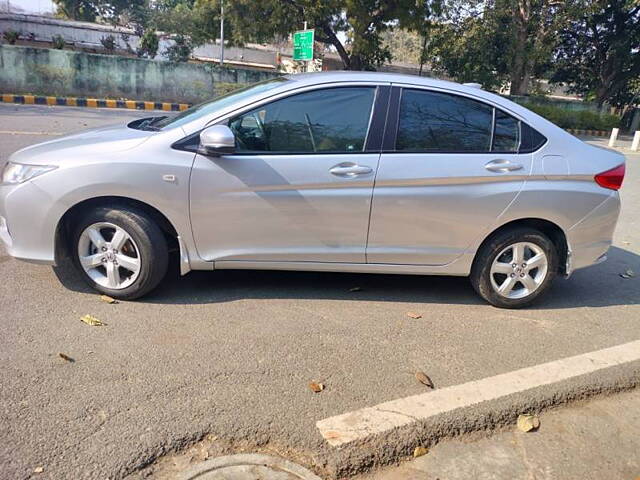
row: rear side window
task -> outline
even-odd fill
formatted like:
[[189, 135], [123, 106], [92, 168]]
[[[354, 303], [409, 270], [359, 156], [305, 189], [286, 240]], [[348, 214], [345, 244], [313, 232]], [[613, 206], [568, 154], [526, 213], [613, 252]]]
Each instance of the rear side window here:
[[404, 89], [401, 97], [396, 151], [468, 152], [490, 152], [493, 115], [493, 107], [464, 97], [436, 92]]
[[541, 134], [536, 130], [524, 123], [522, 123], [522, 140], [519, 152], [522, 153], [527, 153], [534, 152], [546, 143], [547, 139]]
[[534, 129], [508, 114], [490, 105], [468, 98], [451, 94], [422, 90], [402, 89], [395, 151], [416, 152], [466, 153], [522, 153], [535, 151], [546, 142], [546, 138]]
[[301, 153], [332, 152], [343, 153], [360, 152], [364, 150], [375, 93], [375, 87], [340, 87], [302, 93], [269, 103], [229, 120], [229, 126], [236, 136], [238, 153]]

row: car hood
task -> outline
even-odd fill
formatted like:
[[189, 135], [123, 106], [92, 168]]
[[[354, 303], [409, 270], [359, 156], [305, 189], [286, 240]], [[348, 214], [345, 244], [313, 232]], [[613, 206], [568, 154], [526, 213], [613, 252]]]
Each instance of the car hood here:
[[31, 164], [55, 164], [72, 159], [88, 159], [131, 149], [139, 145], [157, 132], [130, 128], [122, 124], [87, 130], [74, 134], [68, 135], [21, 149], [10, 156], [9, 161]]

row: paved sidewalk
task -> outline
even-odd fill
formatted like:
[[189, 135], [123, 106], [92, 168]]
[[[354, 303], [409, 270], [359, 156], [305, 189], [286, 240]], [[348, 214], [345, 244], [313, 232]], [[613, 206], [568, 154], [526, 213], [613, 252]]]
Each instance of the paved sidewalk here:
[[610, 397], [606, 397], [544, 413], [541, 417], [541, 426], [537, 432], [523, 433], [515, 429], [473, 441], [457, 440], [440, 443], [424, 456], [372, 474], [361, 476], [359, 480], [518, 480], [586, 480], [590, 479], [631, 480], [640, 478], [640, 389]]
[[631, 148], [633, 137], [628, 135], [620, 135], [617, 139], [615, 143], [614, 147], [608, 147], [609, 139], [608, 137], [605, 138], [593, 136], [579, 136], [580, 139], [586, 142], [594, 145], [603, 147], [612, 148], [626, 154], [640, 153], [631, 151]]

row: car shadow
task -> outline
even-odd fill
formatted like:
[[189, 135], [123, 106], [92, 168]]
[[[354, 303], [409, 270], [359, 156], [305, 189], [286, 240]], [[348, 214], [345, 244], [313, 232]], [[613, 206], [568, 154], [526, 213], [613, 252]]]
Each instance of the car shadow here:
[[[136, 302], [156, 304], [210, 304], [248, 299], [307, 299], [477, 305], [485, 304], [472, 288], [467, 278], [460, 277], [310, 272], [232, 270], [206, 271], [194, 271], [183, 277], [177, 275], [177, 264], [173, 264], [166, 278], [157, 289]], [[574, 272], [570, 279], [557, 279], [547, 295], [529, 308], [536, 309], [560, 309], [580, 307], [600, 307], [618, 305], [634, 305], [640, 303], [640, 277], [625, 279], [619, 275], [629, 269], [640, 274], [640, 255], [612, 246], [607, 262]], [[56, 269], [58, 277], [66, 287], [76, 291], [93, 293], [78, 276], [65, 269], [61, 272]]]

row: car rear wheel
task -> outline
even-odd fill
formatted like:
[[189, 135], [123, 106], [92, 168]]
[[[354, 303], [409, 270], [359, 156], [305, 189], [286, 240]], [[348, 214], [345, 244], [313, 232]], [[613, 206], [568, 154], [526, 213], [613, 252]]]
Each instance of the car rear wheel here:
[[555, 245], [547, 236], [537, 230], [529, 228], [512, 228], [498, 233], [483, 245], [475, 259], [470, 278], [473, 286], [480, 296], [493, 305], [502, 308], [519, 308], [529, 305], [542, 295], [550, 286], [556, 274], [558, 265], [558, 255]]
[[116, 209], [101, 207], [93, 210], [81, 217], [74, 228], [70, 251], [76, 267], [85, 281], [96, 290], [118, 299], [134, 299], [144, 295], [156, 287], [165, 275], [168, 263], [168, 251], [166, 239], [158, 226], [142, 212], [131, 209]]

